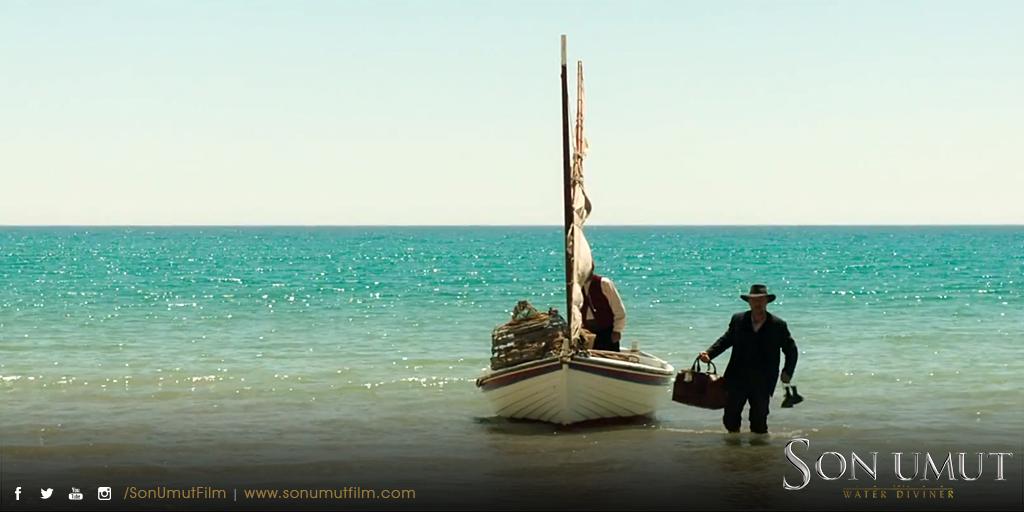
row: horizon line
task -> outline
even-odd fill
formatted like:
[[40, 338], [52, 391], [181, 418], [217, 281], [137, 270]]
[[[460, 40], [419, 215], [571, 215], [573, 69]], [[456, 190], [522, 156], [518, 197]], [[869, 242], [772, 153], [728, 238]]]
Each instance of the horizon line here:
[[[273, 228], [277, 227], [310, 228], [493, 228], [510, 228], [529, 227], [560, 228], [565, 226], [558, 224], [299, 224], [284, 223], [280, 224], [0, 224], [0, 229], [15, 228]], [[878, 224], [860, 223], [814, 224], [780, 223], [778, 224], [587, 224], [586, 227], [709, 227], [713, 228], [730, 227], [901, 227], [1024, 227], [1024, 223], [892, 223]]]

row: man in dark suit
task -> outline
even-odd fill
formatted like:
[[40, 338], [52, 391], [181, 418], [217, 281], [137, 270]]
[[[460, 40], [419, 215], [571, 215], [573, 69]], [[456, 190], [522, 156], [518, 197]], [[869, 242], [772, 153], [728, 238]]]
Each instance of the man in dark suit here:
[[742, 299], [750, 304], [750, 310], [733, 315], [727, 331], [700, 356], [701, 361], [709, 362], [731, 346], [732, 352], [724, 376], [729, 396], [723, 417], [723, 423], [729, 432], [738, 432], [741, 424], [741, 414], [746, 402], [750, 404], [749, 416], [750, 430], [755, 433], [766, 434], [770, 400], [779, 378], [780, 352], [785, 354], [785, 363], [781, 373], [783, 383], [789, 383], [795, 370], [799, 352], [784, 320], [767, 312], [766, 306], [776, 298], [775, 294], [769, 294], [765, 285], [755, 284], [750, 288], [750, 293], [741, 295]]

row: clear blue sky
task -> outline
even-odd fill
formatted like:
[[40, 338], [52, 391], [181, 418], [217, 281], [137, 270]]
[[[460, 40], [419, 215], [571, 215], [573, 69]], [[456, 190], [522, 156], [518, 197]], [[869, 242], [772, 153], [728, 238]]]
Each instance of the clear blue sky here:
[[558, 36], [568, 33], [570, 57], [585, 60], [588, 106], [588, 189], [596, 207], [590, 221], [599, 224], [775, 224], [1024, 223], [1024, 2], [859, 1], [753, 2], [364, 2], [148, 1], [62, 2], [0, 1], [0, 224], [558, 224], [561, 220]]

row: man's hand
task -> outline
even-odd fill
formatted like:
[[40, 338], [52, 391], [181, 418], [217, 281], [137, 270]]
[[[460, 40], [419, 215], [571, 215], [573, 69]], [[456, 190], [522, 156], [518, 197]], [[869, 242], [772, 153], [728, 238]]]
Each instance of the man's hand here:
[[786, 384], [790, 383], [791, 377], [787, 372], [783, 371], [782, 373], [781, 371], [781, 381], [785, 384]]
[[614, 343], [619, 343], [621, 339], [621, 332], [613, 331], [611, 334], [611, 341]]
[[699, 355], [700, 362], [701, 361], [705, 363], [708, 363], [712, 360], [707, 352], [701, 352]]

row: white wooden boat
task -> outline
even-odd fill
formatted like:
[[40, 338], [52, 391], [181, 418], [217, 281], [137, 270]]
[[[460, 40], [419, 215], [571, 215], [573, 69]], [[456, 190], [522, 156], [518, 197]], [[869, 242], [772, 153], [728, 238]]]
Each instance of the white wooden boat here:
[[565, 36], [562, 36], [561, 76], [562, 80], [563, 148], [563, 180], [565, 208], [565, 229], [566, 291], [568, 328], [560, 350], [555, 350], [544, 357], [497, 370], [488, 370], [477, 381], [477, 385], [491, 402], [497, 416], [545, 421], [565, 425], [594, 419], [639, 416], [653, 413], [675, 375], [675, 369], [662, 359], [636, 349], [620, 352], [588, 350], [584, 341], [582, 314], [583, 294], [582, 284], [589, 278], [593, 261], [589, 245], [583, 233], [583, 226], [592, 208], [583, 186], [583, 161], [587, 146], [583, 133], [583, 85], [582, 62], [578, 63], [577, 107], [574, 146], [571, 156], [570, 148]]
[[491, 402], [497, 416], [509, 418], [539, 420], [563, 425], [604, 418], [627, 417], [651, 414], [656, 409], [675, 373], [674, 367], [649, 353], [639, 351], [610, 352], [600, 351], [573, 354], [567, 357], [554, 356], [487, 373], [476, 382]]

